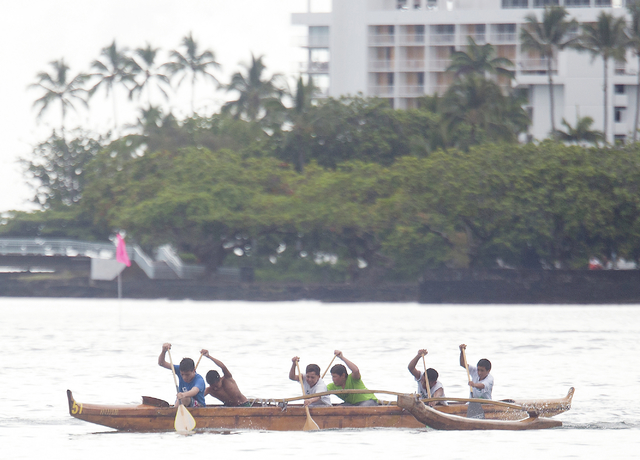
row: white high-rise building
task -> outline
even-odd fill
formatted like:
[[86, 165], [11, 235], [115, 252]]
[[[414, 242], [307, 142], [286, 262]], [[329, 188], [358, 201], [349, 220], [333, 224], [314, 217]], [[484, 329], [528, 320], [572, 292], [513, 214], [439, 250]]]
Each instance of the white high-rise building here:
[[[533, 13], [541, 21], [544, 6], [561, 5], [580, 23], [594, 22], [602, 10], [618, 16], [627, 15], [624, 0], [332, 0], [331, 12], [314, 12], [309, 0], [307, 12], [293, 14], [292, 24], [308, 27], [308, 33], [300, 42], [308, 51], [308, 60], [302, 68], [330, 97], [359, 94], [388, 98], [396, 109], [415, 107], [417, 97], [426, 94], [443, 93], [452, 81], [452, 75], [445, 72], [452, 50], [465, 50], [468, 35], [479, 44], [491, 43], [499, 56], [508, 58], [515, 63], [516, 78], [512, 85], [528, 90], [532, 126], [529, 133], [538, 140], [547, 137], [551, 129], [547, 69], [547, 62], [530, 52], [523, 52], [519, 43], [520, 31], [526, 16]], [[594, 59], [587, 53], [568, 50], [560, 53], [552, 64], [554, 85], [556, 127], [563, 130], [562, 119], [574, 126], [578, 116], [594, 118], [592, 129], [604, 130], [603, 91], [603, 61], [599, 57]], [[623, 140], [631, 136], [634, 122], [638, 66], [636, 57], [628, 51], [626, 63], [609, 63], [608, 141]]]

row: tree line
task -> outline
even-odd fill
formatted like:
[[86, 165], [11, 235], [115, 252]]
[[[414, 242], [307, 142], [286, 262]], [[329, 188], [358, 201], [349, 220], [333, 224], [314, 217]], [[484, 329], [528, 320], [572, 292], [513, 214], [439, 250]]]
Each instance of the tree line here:
[[[204, 263], [212, 274], [220, 265], [251, 265], [262, 279], [342, 280], [416, 279], [426, 268], [507, 266], [537, 268], [579, 268], [585, 266], [590, 255], [615, 255], [636, 261], [640, 255], [640, 242], [636, 229], [640, 208], [637, 191], [640, 181], [637, 144], [613, 148], [592, 137], [594, 147], [558, 142], [559, 132], [540, 144], [519, 145], [518, 137], [530, 124], [519, 93], [505, 90], [499, 79], [511, 78], [510, 61], [496, 57], [492, 45], [479, 46], [471, 40], [466, 50], [454, 53], [448, 72], [454, 73], [454, 82], [444, 95], [422, 96], [416, 109], [394, 111], [386, 100], [359, 96], [319, 99], [312, 81], [298, 80], [290, 91], [280, 75], [268, 77], [261, 57], [255, 58], [224, 87], [238, 95], [210, 117], [196, 114], [192, 99], [192, 115], [182, 120], [149, 102], [128, 135], [88, 133], [79, 128], [65, 133], [64, 116], [73, 102], [122, 82], [133, 97], [148, 91], [153, 80], [168, 91], [172, 77], [195, 83], [196, 70], [215, 69], [215, 54], [202, 50], [189, 34], [167, 65], [156, 65], [154, 59], [146, 60], [146, 71], [133, 56], [118, 57], [115, 42], [104, 50], [94, 75], [38, 75], [38, 86], [50, 95], [35, 102], [42, 111], [50, 108], [55, 100], [62, 106], [60, 131], [54, 130], [23, 163], [41, 213], [15, 212], [3, 220], [0, 232], [7, 236], [40, 236], [104, 240], [117, 229], [126, 229], [129, 237], [148, 249], [171, 242], [186, 260]], [[588, 123], [578, 132], [593, 135]], [[129, 73], [117, 74], [114, 62]], [[573, 142], [586, 141], [574, 133]], [[551, 15], [555, 8], [547, 8], [543, 15]]]

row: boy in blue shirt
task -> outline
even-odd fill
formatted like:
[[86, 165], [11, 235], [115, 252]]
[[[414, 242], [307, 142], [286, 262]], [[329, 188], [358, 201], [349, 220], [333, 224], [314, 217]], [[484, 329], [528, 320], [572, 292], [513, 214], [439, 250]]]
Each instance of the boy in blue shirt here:
[[[205, 407], [205, 402], [204, 398], [205, 386], [204, 378], [195, 372], [195, 362], [190, 358], [184, 358], [179, 365], [174, 365], [175, 372], [179, 380], [177, 399], [176, 404], [178, 401], [186, 407]], [[171, 370], [171, 364], [165, 361], [166, 352], [171, 348], [171, 343], [164, 343], [162, 349], [162, 351], [158, 359], [158, 365]]]

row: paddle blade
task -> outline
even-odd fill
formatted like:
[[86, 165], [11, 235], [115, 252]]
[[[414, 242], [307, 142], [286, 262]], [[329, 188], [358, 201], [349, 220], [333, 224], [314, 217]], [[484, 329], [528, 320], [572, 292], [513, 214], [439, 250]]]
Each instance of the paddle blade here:
[[481, 404], [480, 403], [470, 402], [467, 409], [467, 418], [484, 419], [485, 417], [484, 410]]
[[304, 408], [306, 409], [306, 414], [307, 416], [305, 424], [303, 428], [303, 431], [307, 431], [318, 430], [320, 429], [316, 422], [311, 418], [310, 413], [308, 408]]
[[196, 426], [196, 422], [194, 418], [187, 409], [184, 405], [179, 405], [177, 411], [174, 426], [177, 432], [188, 432], [193, 430]]

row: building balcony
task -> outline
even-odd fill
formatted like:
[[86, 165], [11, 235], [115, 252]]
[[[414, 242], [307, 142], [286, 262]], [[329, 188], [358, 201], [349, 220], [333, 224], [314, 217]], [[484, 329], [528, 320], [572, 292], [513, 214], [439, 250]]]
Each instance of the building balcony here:
[[614, 106], [621, 107], [627, 107], [629, 104], [629, 99], [627, 95], [625, 94], [615, 94], [614, 92], [613, 99], [612, 97]]
[[406, 46], [417, 46], [424, 45], [427, 37], [423, 34], [403, 34], [399, 36], [399, 44]]
[[467, 34], [467, 36], [473, 38], [474, 41], [479, 45], [483, 45], [487, 43], [486, 34], [484, 33], [469, 33], [471, 34]]
[[383, 97], [394, 97], [394, 86], [385, 85], [387, 86], [368, 86], [368, 96]]
[[495, 45], [496, 44], [517, 44], [517, 33], [492, 33], [490, 37], [490, 43]]
[[444, 84], [440, 84], [442, 85], [431, 85], [430, 88], [430, 94], [438, 94], [441, 96], [445, 94], [448, 89], [449, 89], [450, 85]]
[[294, 45], [298, 47], [307, 48], [329, 48], [330, 44], [329, 36], [306, 36], [300, 36], [294, 38]]
[[437, 72], [444, 72], [451, 64], [451, 60], [449, 59], [433, 59], [428, 61], [428, 65], [427, 69], [428, 71]]
[[400, 61], [398, 65], [400, 71], [423, 71], [425, 63], [424, 59], [406, 59]]
[[425, 90], [424, 85], [409, 85], [407, 86], [401, 86], [398, 88], [400, 97], [417, 97], [421, 96], [425, 94]]
[[430, 34], [430, 45], [455, 45], [455, 34]]
[[383, 34], [370, 34], [368, 37], [368, 42], [369, 46], [393, 46], [395, 43], [395, 35]]
[[[548, 70], [548, 58], [535, 58], [533, 59], [519, 59], [517, 62], [517, 72], [522, 72], [526, 73], [531, 72], [535, 72], [537, 73], [542, 72], [546, 73]], [[554, 60], [551, 65], [552, 71], [555, 75], [557, 72], [557, 64]]]
[[621, 121], [615, 121], [614, 119], [614, 125], [613, 129], [615, 134], [619, 135], [623, 135], [628, 134], [630, 128], [627, 121], [624, 117], [619, 120]]
[[313, 61], [311, 62], [303, 62], [299, 63], [299, 72], [309, 74], [329, 74], [329, 62], [323, 62]]
[[391, 60], [373, 60], [368, 62], [368, 66], [369, 70], [375, 72], [382, 72], [393, 71], [395, 67], [395, 61]]
[[626, 62], [615, 62], [614, 65], [614, 75], [619, 76], [625, 76], [623, 75], [632, 76], [637, 76], [637, 69], [633, 67], [628, 66]]

